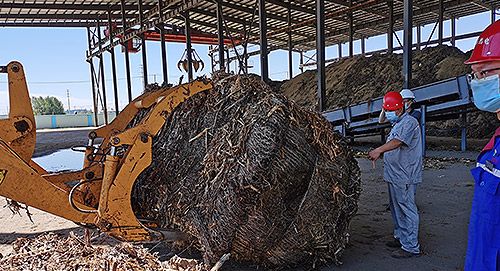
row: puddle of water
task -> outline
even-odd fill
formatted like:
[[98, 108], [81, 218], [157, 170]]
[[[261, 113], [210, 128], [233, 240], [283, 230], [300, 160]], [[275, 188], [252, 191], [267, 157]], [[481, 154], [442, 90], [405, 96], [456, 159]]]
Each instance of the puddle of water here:
[[64, 149], [54, 153], [48, 155], [35, 158], [32, 159], [46, 170], [50, 172], [66, 170], [74, 170], [81, 169], [83, 164], [84, 157], [84, 153], [72, 151], [71, 149]]

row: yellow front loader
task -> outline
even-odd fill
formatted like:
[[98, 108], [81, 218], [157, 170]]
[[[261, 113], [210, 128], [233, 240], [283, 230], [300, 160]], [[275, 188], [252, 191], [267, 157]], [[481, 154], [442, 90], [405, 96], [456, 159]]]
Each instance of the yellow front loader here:
[[[124, 108], [116, 118], [108, 125], [102, 126], [89, 133], [89, 141], [86, 147], [84, 164], [82, 170], [49, 173], [31, 159], [35, 148], [36, 136], [36, 126], [23, 66], [18, 62], [11, 62], [6, 66], [0, 66], [0, 73], [8, 74], [10, 111], [7, 119], [0, 120], [0, 195], [67, 219], [82, 225], [94, 226], [120, 240], [131, 241], [175, 240], [183, 238], [183, 233], [151, 228], [139, 221], [132, 210], [131, 199], [132, 187], [139, 174], [151, 164], [152, 156], [152, 139], [158, 133], [172, 110], [190, 96], [212, 88], [211, 83], [201, 79], [185, 84], [142, 94]], [[131, 128], [127, 128], [140, 109], [149, 109], [147, 114], [140, 123]], [[103, 139], [99, 146], [94, 146], [96, 139]]]

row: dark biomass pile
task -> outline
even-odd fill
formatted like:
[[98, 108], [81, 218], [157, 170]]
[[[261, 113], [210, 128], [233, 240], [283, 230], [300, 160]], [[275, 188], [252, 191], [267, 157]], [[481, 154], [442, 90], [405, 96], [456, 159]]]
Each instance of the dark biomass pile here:
[[[357, 56], [346, 58], [328, 65], [326, 69], [326, 86], [327, 108], [332, 109], [351, 105], [384, 95], [388, 91], [401, 90], [403, 83], [403, 77], [401, 72], [402, 54], [376, 54], [369, 57]], [[468, 58], [469, 53], [464, 53], [455, 47], [445, 46], [437, 46], [413, 51], [412, 74], [413, 72], [412, 87], [416, 87], [465, 74], [470, 72], [470, 67], [462, 63]], [[315, 70], [309, 70], [284, 83], [280, 88], [283, 94], [303, 107], [317, 109], [317, 83]], [[496, 130], [496, 115], [483, 112], [473, 112], [468, 115], [468, 129], [467, 133], [468, 137], [480, 138], [489, 137]], [[459, 120], [449, 120], [427, 124], [427, 131], [429, 135], [442, 136], [460, 136]]]
[[213, 90], [193, 96], [174, 110], [153, 143], [153, 163], [137, 180], [133, 196], [134, 208], [138, 216], [156, 221], [164, 228], [177, 229], [192, 235], [207, 264], [213, 264], [224, 254], [230, 252], [232, 259], [242, 262], [251, 262], [265, 267], [281, 269], [301, 264], [340, 260], [340, 256], [347, 243], [349, 222], [356, 212], [360, 188], [360, 170], [351, 150], [337, 133], [332, 132], [330, 124], [319, 115], [304, 109], [276, 93], [254, 76], [215, 76]]

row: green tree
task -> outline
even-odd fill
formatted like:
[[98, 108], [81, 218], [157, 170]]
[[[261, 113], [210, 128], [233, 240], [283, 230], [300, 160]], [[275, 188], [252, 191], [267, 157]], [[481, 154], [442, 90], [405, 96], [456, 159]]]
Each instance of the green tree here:
[[32, 97], [32, 102], [33, 110], [35, 115], [47, 115], [60, 114], [64, 114], [64, 108], [62, 102], [55, 97], [49, 96], [45, 97]]

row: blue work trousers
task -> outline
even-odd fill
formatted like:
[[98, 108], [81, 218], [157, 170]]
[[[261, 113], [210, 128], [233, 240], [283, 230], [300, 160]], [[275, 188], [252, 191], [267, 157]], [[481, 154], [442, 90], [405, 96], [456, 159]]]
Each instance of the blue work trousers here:
[[415, 202], [416, 184], [400, 184], [388, 183], [390, 202], [389, 202], [394, 224], [394, 237], [400, 241], [402, 245], [402, 249], [408, 252], [416, 254], [420, 253], [420, 246], [418, 240], [419, 218], [418, 210]]

